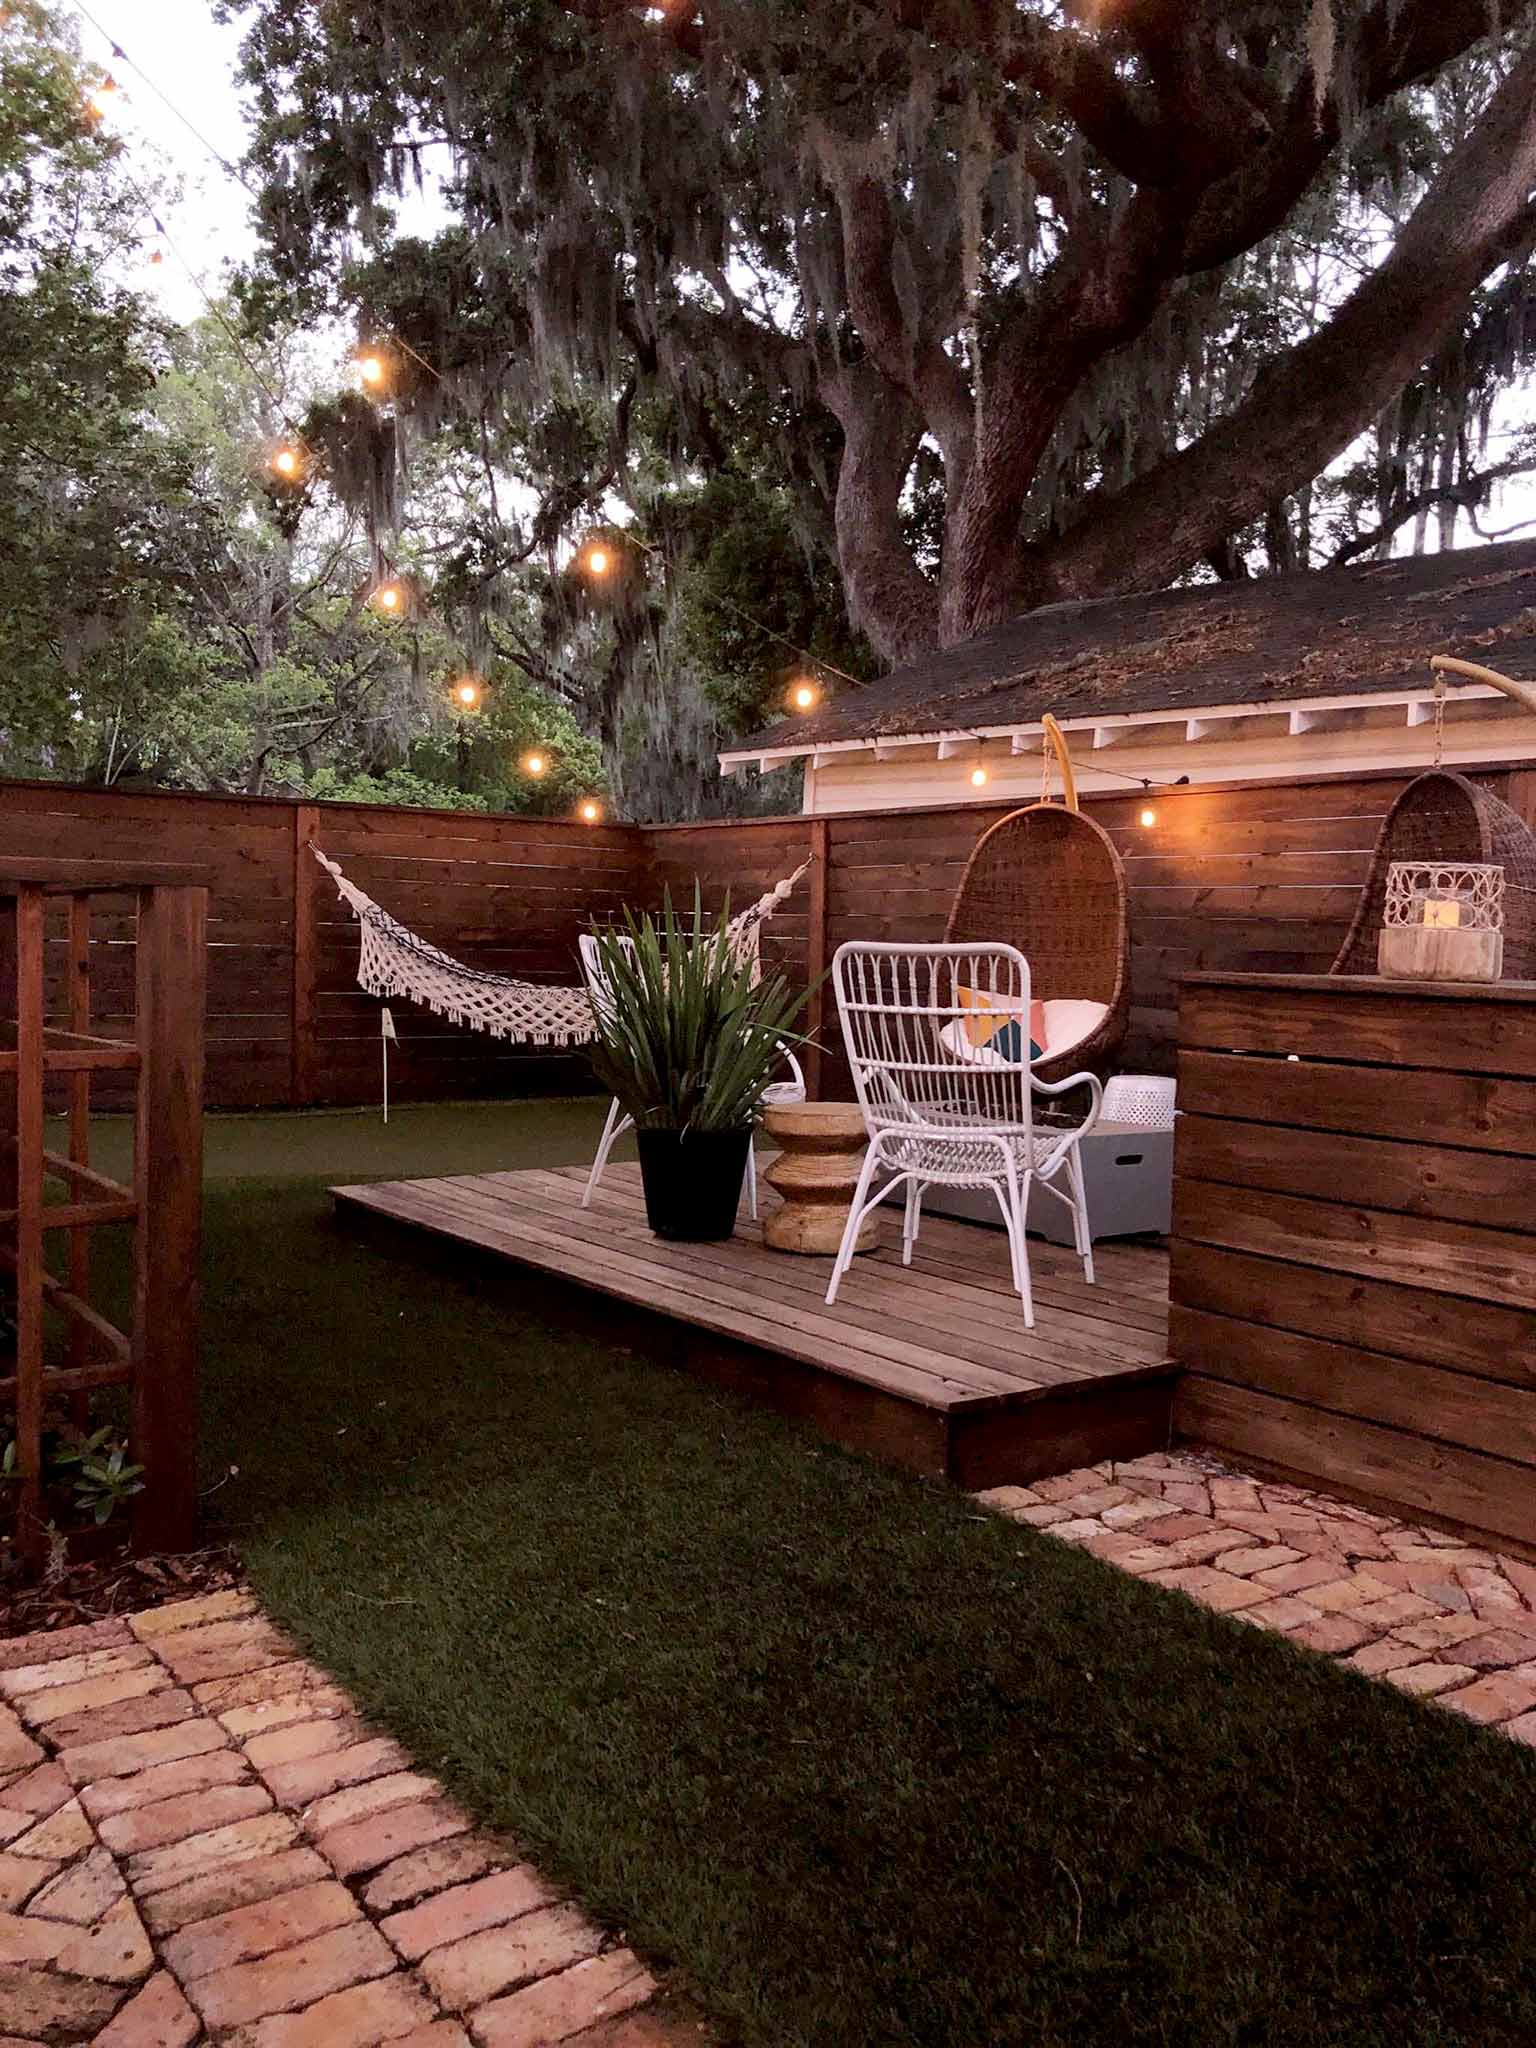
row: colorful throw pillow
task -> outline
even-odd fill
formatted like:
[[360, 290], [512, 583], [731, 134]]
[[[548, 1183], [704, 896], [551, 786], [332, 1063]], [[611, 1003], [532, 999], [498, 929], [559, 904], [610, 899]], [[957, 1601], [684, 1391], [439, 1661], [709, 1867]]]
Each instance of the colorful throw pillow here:
[[[995, 1058], [1013, 1063], [1021, 1059], [1023, 1013], [1019, 1003], [999, 994], [957, 985], [957, 1000], [963, 1013], [964, 1038], [973, 1050], [987, 1049]], [[1029, 1007], [1030, 1033], [1029, 1059], [1039, 1059], [1047, 1048], [1044, 1003], [1032, 1000]]]

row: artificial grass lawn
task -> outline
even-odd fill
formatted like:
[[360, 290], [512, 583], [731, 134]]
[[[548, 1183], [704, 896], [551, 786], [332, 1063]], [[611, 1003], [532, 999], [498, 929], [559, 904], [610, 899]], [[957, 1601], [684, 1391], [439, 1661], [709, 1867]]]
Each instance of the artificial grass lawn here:
[[[606, 1098], [592, 1096], [528, 1100], [396, 1105], [386, 1125], [377, 1107], [343, 1111], [211, 1113], [204, 1119], [204, 1172], [208, 1182], [249, 1178], [326, 1178], [329, 1182], [475, 1173], [588, 1162], [595, 1151], [607, 1107]], [[131, 1121], [122, 1115], [93, 1120], [92, 1157], [100, 1169], [120, 1178], [131, 1173]], [[614, 1152], [615, 1159], [633, 1159], [633, 1141], [625, 1139]]]
[[239, 1465], [214, 1497], [271, 1609], [460, 1795], [652, 1956], [678, 1963], [727, 2030], [763, 2048], [1105, 2044], [1501, 2044], [1536, 2040], [1536, 1761], [1530, 1753], [974, 1508], [966, 1501], [845, 1455], [663, 1367], [548, 1322], [526, 1283], [429, 1254], [362, 1246], [336, 1231], [318, 1185], [214, 1185], [208, 1202], [207, 1407], [210, 1480]]

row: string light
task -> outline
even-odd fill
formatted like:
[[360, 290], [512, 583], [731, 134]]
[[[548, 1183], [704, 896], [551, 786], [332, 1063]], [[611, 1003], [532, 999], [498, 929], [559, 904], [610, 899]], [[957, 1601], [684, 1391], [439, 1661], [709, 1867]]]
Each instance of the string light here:
[[285, 445], [277, 450], [272, 458], [271, 467], [282, 477], [287, 480], [294, 480], [302, 473], [303, 459], [299, 451], [291, 446]]
[[107, 75], [86, 93], [87, 110], [97, 117], [104, 116], [111, 111], [121, 93], [121, 89], [111, 75]]
[[820, 691], [815, 682], [807, 678], [799, 681], [792, 686], [790, 694], [790, 702], [793, 709], [802, 712], [808, 712], [816, 707], [820, 700]]
[[387, 377], [387, 366], [382, 356], [373, 351], [359, 356], [356, 360], [356, 367], [363, 384], [376, 390], [382, 387]]
[[482, 696], [482, 686], [475, 679], [466, 677], [455, 686], [453, 694], [457, 703], [465, 710], [473, 710], [479, 707]]
[[972, 786], [976, 788], [985, 787], [989, 779], [989, 773], [986, 767], [978, 763], [971, 771], [969, 779]]
[[546, 757], [541, 753], [534, 751], [525, 756], [522, 763], [523, 772], [530, 777], [536, 779], [540, 778], [546, 773], [548, 765]]
[[1148, 829], [1152, 828], [1157, 823], [1157, 811], [1152, 806], [1146, 806], [1139, 812], [1139, 822], [1142, 827]]
[[584, 559], [587, 571], [598, 578], [607, 574], [612, 564], [612, 559], [608, 550], [600, 545], [592, 545], [586, 552]]
[[404, 604], [404, 593], [398, 581], [389, 581], [378, 587], [373, 594], [372, 601], [378, 610], [388, 615], [397, 615], [402, 611]]
[[578, 814], [582, 822], [592, 826], [602, 819], [602, 805], [594, 799], [588, 798], [580, 804]]

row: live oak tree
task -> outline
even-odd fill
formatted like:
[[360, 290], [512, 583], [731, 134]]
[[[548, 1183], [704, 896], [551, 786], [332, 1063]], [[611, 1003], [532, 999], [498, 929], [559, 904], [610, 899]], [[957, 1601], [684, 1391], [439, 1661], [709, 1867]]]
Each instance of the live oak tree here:
[[[1536, 63], [1532, 0], [778, 0], [372, 0], [365, 10], [321, 0], [246, 0], [270, 289], [313, 309], [358, 306], [388, 268], [397, 194], [448, 165], [451, 224], [437, 240], [435, 291], [389, 307], [433, 373], [423, 403], [533, 403], [577, 381], [620, 402], [663, 388], [683, 419], [688, 460], [708, 460], [710, 402], [751, 390], [777, 407], [785, 455], [834, 442], [823, 489], [851, 614], [888, 661], [956, 640], [1032, 604], [1162, 585], [1229, 550], [1371, 428], [1467, 323], [1477, 294], [1522, 270], [1536, 236]], [[1309, 212], [1325, 246], [1325, 288], [1299, 324], [1262, 302], [1266, 252]], [[1469, 100], [1456, 133], [1435, 124], [1431, 87], [1452, 78]], [[1350, 224], [1357, 247], [1343, 266], [1334, 255]]]

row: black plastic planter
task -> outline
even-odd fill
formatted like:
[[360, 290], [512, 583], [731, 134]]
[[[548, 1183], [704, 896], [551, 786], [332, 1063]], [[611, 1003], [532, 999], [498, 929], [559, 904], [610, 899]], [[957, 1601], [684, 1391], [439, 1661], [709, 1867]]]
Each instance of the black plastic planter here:
[[746, 1168], [750, 1131], [691, 1133], [663, 1129], [638, 1130], [637, 1139], [649, 1228], [660, 1238], [678, 1241], [718, 1241], [732, 1236]]

